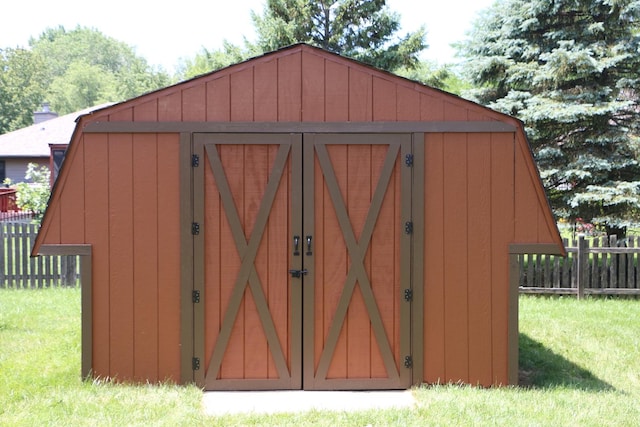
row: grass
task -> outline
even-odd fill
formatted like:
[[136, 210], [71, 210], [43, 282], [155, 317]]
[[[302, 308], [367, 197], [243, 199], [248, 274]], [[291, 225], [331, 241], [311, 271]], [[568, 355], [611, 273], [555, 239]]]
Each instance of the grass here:
[[201, 391], [192, 386], [158, 385], [121, 385], [97, 381], [80, 381], [80, 292], [75, 289], [34, 290], [0, 290], [0, 426], [64, 425], [94, 426], [305, 425], [353, 425], [518, 426], [631, 426], [640, 423], [640, 301], [634, 300], [551, 298], [520, 297], [521, 379], [525, 386], [486, 389], [453, 385], [425, 386], [414, 389], [417, 402], [415, 409], [367, 411], [353, 413], [314, 411], [301, 414], [246, 415], [206, 417], [201, 409]]

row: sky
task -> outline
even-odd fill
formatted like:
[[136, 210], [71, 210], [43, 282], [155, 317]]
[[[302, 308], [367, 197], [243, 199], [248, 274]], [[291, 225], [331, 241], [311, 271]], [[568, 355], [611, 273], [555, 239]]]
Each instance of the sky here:
[[[245, 37], [252, 42], [256, 38], [250, 16], [252, 10], [261, 15], [266, 0], [234, 0], [230, 1], [210, 0], [151, 1], [145, 0], [110, 0], [106, 2], [93, 2], [85, 0], [38, 0], [14, 1], [4, 3], [0, 20], [0, 48], [28, 47], [29, 38], [36, 38], [47, 28], [61, 25], [70, 30], [79, 25], [96, 29], [106, 35], [126, 43], [134, 48], [137, 54], [145, 58], [150, 64], [162, 67], [172, 74], [181, 58], [192, 58], [203, 48], [214, 50], [220, 48], [224, 39], [240, 45]], [[401, 34], [415, 30], [422, 25], [426, 27], [428, 48], [421, 57], [441, 64], [455, 62], [454, 51], [449, 44], [462, 40], [480, 10], [488, 8], [495, 0], [387, 0], [387, 5], [401, 16]]]

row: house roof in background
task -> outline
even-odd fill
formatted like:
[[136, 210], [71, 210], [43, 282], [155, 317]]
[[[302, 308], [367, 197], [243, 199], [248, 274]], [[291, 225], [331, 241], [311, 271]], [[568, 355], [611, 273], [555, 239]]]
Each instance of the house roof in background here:
[[0, 158], [13, 157], [49, 157], [50, 153], [49, 144], [68, 144], [70, 140], [76, 125], [76, 119], [80, 116], [105, 107], [112, 105], [112, 103], [107, 103], [92, 107], [52, 119], [4, 134], [0, 136]]

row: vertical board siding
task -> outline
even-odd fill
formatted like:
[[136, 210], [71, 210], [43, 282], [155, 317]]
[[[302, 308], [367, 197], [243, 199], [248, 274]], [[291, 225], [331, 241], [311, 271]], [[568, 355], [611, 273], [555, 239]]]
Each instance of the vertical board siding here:
[[334, 61], [325, 60], [325, 74], [324, 78], [325, 84], [325, 120], [329, 122], [344, 121], [349, 120], [349, 68], [342, 65]]
[[[316, 223], [315, 229], [323, 228], [324, 232], [323, 275], [322, 287], [316, 277], [317, 301], [323, 301], [316, 307], [323, 307], [321, 328], [315, 327], [316, 334], [320, 334], [319, 341], [316, 345], [316, 369], [320, 358], [320, 353], [324, 347], [325, 339], [328, 335], [342, 291], [342, 285], [345, 283], [349, 267], [347, 250], [335, 211], [334, 205], [325, 182], [320, 165], [316, 163], [316, 175], [315, 182], [323, 186], [323, 190], [315, 194], [322, 195], [323, 203], [316, 204], [323, 207], [323, 211], [316, 217], [316, 221], [321, 218], [322, 225]], [[327, 378], [348, 378], [348, 365], [347, 333], [349, 326], [349, 315], [342, 326], [334, 354], [328, 369]], [[339, 188], [344, 200], [348, 200], [348, 148], [344, 145], [329, 145], [327, 149], [336, 177]]]
[[373, 77], [373, 94], [372, 98], [373, 104], [373, 121], [396, 121], [397, 117], [397, 104], [396, 100], [397, 94], [397, 84], [389, 80], [376, 77]]
[[109, 257], [110, 261], [109, 270], [110, 281], [109, 286], [110, 314], [110, 373], [117, 373], [120, 378], [132, 378], [134, 365], [134, 330], [133, 245], [134, 226], [133, 221], [133, 138], [131, 134], [109, 135], [109, 186], [108, 190], [110, 235], [110, 248]]
[[319, 56], [309, 55], [304, 55], [302, 59], [302, 121], [320, 122], [325, 121], [325, 76], [326, 72], [325, 67], [325, 59]]
[[206, 117], [206, 92], [200, 85], [189, 87], [182, 91], [182, 121], [204, 121]]
[[[83, 243], [85, 233], [84, 226], [84, 211], [85, 207], [84, 194], [84, 163], [81, 161], [74, 164], [78, 165], [70, 171], [67, 183], [69, 190], [61, 195], [60, 211], [61, 231], [61, 241], [67, 243]], [[83, 159], [85, 153], [81, 144], [73, 155], [79, 159]]]
[[372, 102], [373, 98], [372, 91], [372, 75], [354, 68], [349, 68], [349, 85], [348, 89], [349, 99], [349, 121], [357, 121], [366, 122], [372, 120]]
[[180, 215], [179, 200], [181, 196], [179, 189], [179, 180], [180, 169], [177, 160], [179, 156], [179, 136], [174, 134], [159, 134], [157, 142], [157, 203], [156, 207], [157, 217], [157, 231], [154, 237], [157, 245], [157, 275], [158, 325], [157, 329], [158, 337], [158, 381], [167, 381], [180, 382], [180, 275]]
[[[356, 241], [360, 241], [362, 231], [370, 204], [371, 192], [371, 146], [352, 145], [347, 147], [347, 187], [341, 189], [345, 200], [348, 214]], [[347, 325], [347, 378], [365, 378], [369, 377], [371, 346], [372, 346], [369, 316], [362, 296], [360, 280], [357, 280], [349, 307], [346, 321]], [[370, 255], [365, 257], [364, 263], [367, 274], [370, 278]]]
[[512, 134], [472, 134], [425, 134], [425, 243], [424, 264], [425, 268], [424, 307], [424, 381], [429, 383], [453, 381], [461, 381], [484, 385], [507, 383], [508, 254], [506, 248], [513, 239], [515, 175], [514, 162], [514, 139]]
[[206, 121], [221, 121], [223, 122], [231, 120], [230, 116], [231, 112], [230, 103], [230, 77], [227, 75], [214, 79], [206, 84], [206, 98], [207, 106], [206, 110], [207, 114]]
[[445, 270], [443, 252], [445, 238], [444, 219], [446, 213], [444, 209], [444, 134], [425, 134], [425, 184], [425, 204], [424, 208], [425, 216], [424, 285], [424, 353], [423, 358], [424, 382], [435, 383], [446, 381], [445, 373], [444, 298], [445, 291], [444, 282]]
[[[245, 229], [246, 239], [248, 242], [254, 230], [260, 205], [262, 200], [271, 168], [270, 168], [267, 145], [246, 145], [245, 150], [244, 168], [253, 173], [245, 173], [246, 177], [244, 190], [245, 200]], [[268, 378], [268, 371], [269, 351], [265, 334], [258, 314], [255, 295], [248, 289], [245, 293], [245, 326], [244, 341], [245, 355], [244, 378], [259, 378], [264, 379]], [[264, 293], [268, 296], [268, 267], [267, 248], [270, 235], [266, 234], [261, 241], [254, 262], [255, 269]]]
[[157, 121], [158, 115], [158, 101], [155, 99], [151, 100], [142, 104], [134, 106], [133, 121], [150, 121], [152, 122]]
[[468, 220], [468, 242], [467, 251], [469, 275], [468, 283], [469, 337], [469, 379], [486, 387], [492, 384], [492, 375], [491, 296], [492, 273], [491, 268], [491, 214], [491, 172], [492, 168], [491, 157], [491, 134], [468, 134], [469, 141], [467, 155], [468, 175], [467, 179]]
[[[289, 255], [290, 230], [289, 226], [291, 222], [289, 201], [291, 192], [291, 162], [292, 154], [289, 155], [272, 207], [265, 233], [268, 239], [265, 248], [269, 256], [265, 258], [266, 272], [263, 283], [267, 285], [265, 292], [270, 312], [273, 318], [278, 339], [285, 352], [284, 356], [289, 363], [290, 370], [292, 365], [291, 350], [291, 327], [289, 319], [291, 294], [291, 283], [286, 284], [286, 292], [282, 292], [282, 287], [275, 286], [282, 280], [283, 272], [288, 271], [289, 267], [288, 257], [279, 255], [284, 253]], [[272, 353], [267, 348], [267, 378], [279, 378]], [[270, 169], [275, 162], [278, 146], [269, 146], [267, 163]]]
[[445, 134], [443, 160], [445, 165], [444, 172], [444, 228], [448, 236], [444, 242], [443, 252], [445, 273], [444, 278], [445, 296], [444, 301], [445, 357], [445, 374], [448, 380], [468, 382], [468, 285], [469, 281], [468, 270], [468, 255], [462, 242], [469, 242], [468, 224], [467, 181], [467, 134]]
[[[240, 145], [221, 145], [219, 149], [221, 161], [230, 189], [242, 228], [247, 238], [244, 212], [244, 193], [245, 177], [242, 166], [244, 162], [244, 147]], [[245, 351], [244, 347], [245, 313], [246, 298], [243, 298], [234, 323], [220, 370], [220, 379], [233, 379], [244, 378]], [[221, 237], [223, 250], [221, 264], [221, 300], [223, 305], [220, 311], [224, 317], [226, 302], [230, 299], [240, 268], [241, 263], [231, 231], [228, 219], [222, 212]], [[249, 291], [245, 288], [244, 295]]]
[[256, 64], [254, 74], [254, 119], [259, 122], [273, 122], [277, 121], [277, 100], [278, 86], [272, 82], [277, 81], [278, 61], [274, 61]]
[[[63, 243], [91, 244], [93, 253], [92, 278], [92, 373], [99, 377], [113, 377], [120, 380], [161, 381], [167, 379], [179, 382], [179, 274], [180, 270], [178, 164], [178, 136], [174, 134], [87, 134], [82, 136], [72, 156], [65, 184], [66, 190], [60, 198], [60, 209], [55, 211], [44, 242], [48, 244]], [[51, 239], [55, 235], [61, 236], [61, 240]]]
[[133, 165], [144, 165], [144, 167], [133, 167], [133, 222], [135, 227], [133, 237], [133, 279], [134, 293], [133, 297], [134, 331], [134, 380], [143, 382], [147, 380], [153, 382], [158, 381], [158, 271], [158, 217], [156, 213], [158, 206], [157, 134], [134, 134], [133, 149]]
[[254, 85], [253, 68], [247, 68], [230, 75], [230, 117], [231, 121], [254, 121], [254, 113]]
[[492, 359], [493, 367], [492, 371], [494, 384], [508, 384], [508, 347], [507, 336], [509, 296], [508, 254], [506, 249], [508, 245], [514, 238], [515, 216], [514, 196], [515, 188], [515, 165], [514, 161], [515, 149], [514, 138], [512, 134], [492, 134], [491, 154], [492, 162], [491, 177], [492, 186], [491, 195], [491, 204], [492, 214], [491, 221], [492, 239], [491, 243], [492, 297]]
[[301, 73], [302, 61], [302, 53], [296, 53], [290, 55], [281, 57], [278, 62], [278, 121], [287, 122], [296, 122], [302, 120], [302, 114], [301, 110], [302, 104], [302, 77]]

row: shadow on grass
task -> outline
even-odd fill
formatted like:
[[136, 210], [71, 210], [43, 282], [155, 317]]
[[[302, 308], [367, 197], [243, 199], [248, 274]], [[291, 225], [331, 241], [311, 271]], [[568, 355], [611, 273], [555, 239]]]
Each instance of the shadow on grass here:
[[530, 388], [550, 388], [556, 386], [561, 386], [584, 390], [611, 391], [614, 387], [594, 375], [589, 371], [560, 356], [525, 334], [519, 333], [519, 383], [521, 387]]

